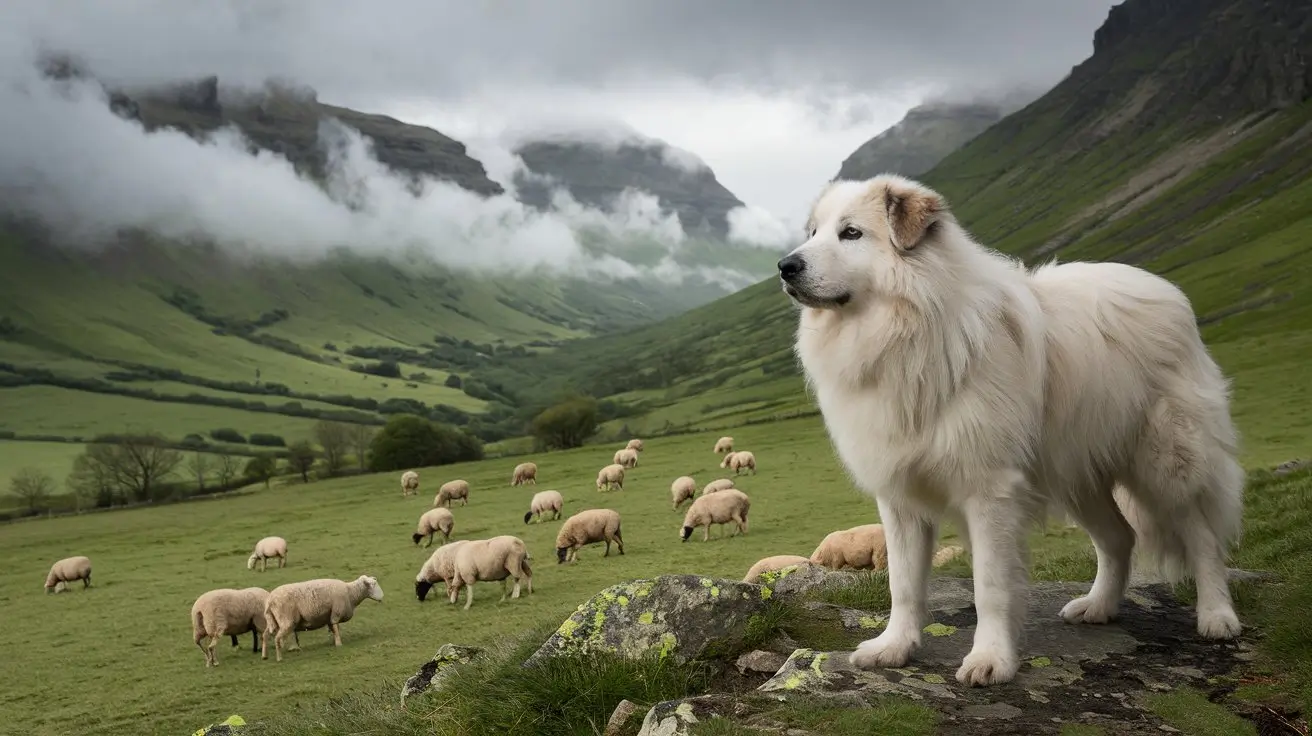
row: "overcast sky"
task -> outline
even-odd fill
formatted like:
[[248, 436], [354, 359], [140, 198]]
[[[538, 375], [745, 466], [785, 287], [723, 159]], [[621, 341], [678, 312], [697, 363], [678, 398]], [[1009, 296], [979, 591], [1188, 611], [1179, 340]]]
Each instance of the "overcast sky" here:
[[6, 2], [0, 10], [0, 31], [11, 40], [40, 41], [78, 51], [101, 73], [137, 79], [216, 73], [225, 81], [258, 83], [272, 74], [299, 79], [319, 89], [321, 99], [429, 122], [462, 139], [483, 138], [501, 131], [568, 120], [612, 118], [698, 154], [743, 199], [793, 221], [852, 148], [887, 127], [924, 96], [947, 90], [965, 94], [1011, 84], [1051, 84], [1091, 53], [1091, 37], [1113, 3], [1108, 0], [372, 0], [206, 0], [52, 0], [30, 3]]

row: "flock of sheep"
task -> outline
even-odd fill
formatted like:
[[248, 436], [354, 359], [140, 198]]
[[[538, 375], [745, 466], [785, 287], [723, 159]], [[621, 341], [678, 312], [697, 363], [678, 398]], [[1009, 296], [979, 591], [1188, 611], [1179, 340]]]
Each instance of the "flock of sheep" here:
[[[351, 582], [326, 578], [285, 584], [268, 591], [260, 587], [212, 589], [198, 597], [190, 610], [194, 642], [204, 653], [206, 667], [218, 665], [215, 646], [225, 636], [237, 647], [239, 634], [253, 633], [252, 649], [267, 659], [268, 640], [273, 637], [276, 661], [281, 661], [283, 649], [299, 649], [298, 632], [328, 627], [336, 646], [341, 646], [340, 625], [352, 619], [356, 608], [367, 598], [381, 601], [384, 594], [375, 577], [363, 574]], [[453, 480], [441, 485], [431, 508], [421, 516], [412, 539], [415, 545], [441, 534], [443, 542], [424, 563], [414, 580], [417, 598], [422, 602], [437, 583], [443, 583], [449, 603], [456, 603], [462, 588], [466, 591], [465, 610], [472, 605], [475, 582], [500, 582], [504, 602], [508, 580], [514, 580], [510, 599], [520, 598], [521, 585], [532, 594], [531, 557], [523, 540], [510, 534], [485, 539], [449, 541], [454, 526], [453, 501], [468, 505], [470, 486], [466, 480]], [[776, 555], [757, 561], [743, 579], [755, 583], [763, 573], [799, 564], [813, 564], [834, 569], [884, 569], [888, 565], [883, 528], [877, 523], [829, 533], [810, 556]], [[703, 528], [703, 541], [708, 540], [711, 525], [735, 524], [737, 534], [747, 534], [751, 500], [729, 477], [715, 480], [703, 487], [699, 496], [694, 478], [682, 475], [670, 485], [674, 510], [690, 499], [680, 534], [685, 543], [697, 528]], [[607, 557], [613, 544], [624, 555], [620, 514], [613, 509], [584, 510], [564, 520], [555, 542], [558, 563], [573, 562], [583, 546], [604, 543]], [[596, 486], [599, 491], [622, 490], [626, 470], [636, 467], [644, 445], [641, 439], [631, 439], [597, 475]], [[91, 561], [83, 555], [57, 561], [46, 576], [45, 591], [57, 593], [80, 579], [87, 588], [91, 583]], [[280, 537], [261, 538], [247, 561], [247, 568], [265, 570], [270, 559], [277, 559], [279, 569], [287, 565], [287, 541]], [[564, 497], [553, 489], [534, 494], [523, 522], [560, 519]], [[724, 456], [719, 467], [756, 474], [756, 457], [749, 451], [734, 451], [732, 436], [718, 439], [713, 451]], [[528, 461], [515, 466], [510, 485], [537, 484], [537, 465]], [[401, 475], [402, 496], [418, 494], [420, 477], [412, 470]], [[946, 547], [935, 555], [935, 567], [961, 553], [960, 547]]]

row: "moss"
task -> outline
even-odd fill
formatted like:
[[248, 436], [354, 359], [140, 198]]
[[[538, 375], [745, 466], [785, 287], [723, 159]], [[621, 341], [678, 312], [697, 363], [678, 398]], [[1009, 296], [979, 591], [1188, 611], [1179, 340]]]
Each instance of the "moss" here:
[[932, 684], [945, 684], [946, 682], [945, 678], [940, 675], [929, 673], [924, 675], [922, 679], [926, 682]]
[[639, 623], [643, 624], [648, 625], [652, 624], [654, 620], [654, 616], [652, 612], [648, 611], [641, 614], [638, 619]]
[[924, 627], [923, 631], [933, 636], [939, 637], [952, 635], [957, 632], [957, 627], [937, 623], [933, 623]]
[[1050, 666], [1052, 663], [1049, 657], [1043, 656], [1032, 658], [1029, 662], [1032, 667], [1039, 668]]
[[885, 625], [882, 620], [869, 616], [861, 616], [858, 622], [859, 626], [863, 629], [877, 629]]

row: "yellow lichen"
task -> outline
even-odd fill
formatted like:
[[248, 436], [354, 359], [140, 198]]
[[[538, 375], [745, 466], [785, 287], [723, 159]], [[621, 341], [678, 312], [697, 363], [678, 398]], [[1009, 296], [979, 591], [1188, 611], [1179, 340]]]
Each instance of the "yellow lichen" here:
[[710, 594], [713, 598], [718, 597], [720, 592], [718, 587], [712, 586], [710, 589]]
[[556, 632], [565, 639], [571, 638], [577, 629], [578, 624], [572, 617], [565, 620]]
[[936, 674], [930, 673], [923, 676], [924, 681], [931, 684], [945, 684], [945, 678]]
[[936, 637], [947, 636], [952, 634], [957, 631], [956, 627], [937, 623], [932, 623], [923, 628], [924, 632]]
[[1043, 656], [1032, 658], [1029, 663], [1032, 667], [1039, 668], [1050, 666], [1052, 663], [1049, 657]]
[[859, 626], [864, 629], [876, 629], [881, 627], [885, 624], [882, 620], [869, 616], [861, 616], [858, 622]]
[[639, 623], [648, 625], [653, 623], [654, 619], [654, 616], [652, 612], [648, 611], [641, 614], [638, 619]]

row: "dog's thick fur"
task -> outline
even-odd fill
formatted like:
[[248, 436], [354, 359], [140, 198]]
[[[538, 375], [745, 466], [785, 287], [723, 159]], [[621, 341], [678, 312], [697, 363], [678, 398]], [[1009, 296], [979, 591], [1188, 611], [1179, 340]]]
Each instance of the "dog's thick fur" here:
[[1033, 271], [975, 242], [956, 222], [942, 196], [916, 181], [886, 174], [863, 182], [830, 183], [812, 207], [806, 241], [778, 263], [785, 292], [802, 307], [796, 348], [838, 454], [861, 489], [875, 498], [887, 536], [892, 612], [884, 634], [862, 643], [851, 659], [858, 667], [902, 667], [919, 645], [926, 614], [927, 581], [940, 519], [950, 518], [967, 530], [973, 558], [978, 625], [972, 649], [956, 674], [963, 684], [984, 685], [1010, 681], [1019, 667], [1018, 640], [1026, 608], [1026, 533], [1049, 506], [1060, 507], [1090, 533], [1097, 551], [1098, 573], [1088, 595], [1069, 602], [1060, 613], [1068, 622], [1103, 623], [1114, 618], [1127, 587], [1135, 542], [1170, 580], [1189, 575], [1198, 583], [1197, 630], [1204, 638], [1232, 638], [1241, 631], [1226, 582], [1226, 556], [1239, 535], [1244, 475], [1235, 458], [1238, 440], [1229, 415], [1227, 383], [1202, 343], [1188, 298], [1170, 282], [1137, 268], [1115, 263], [1047, 265]]

